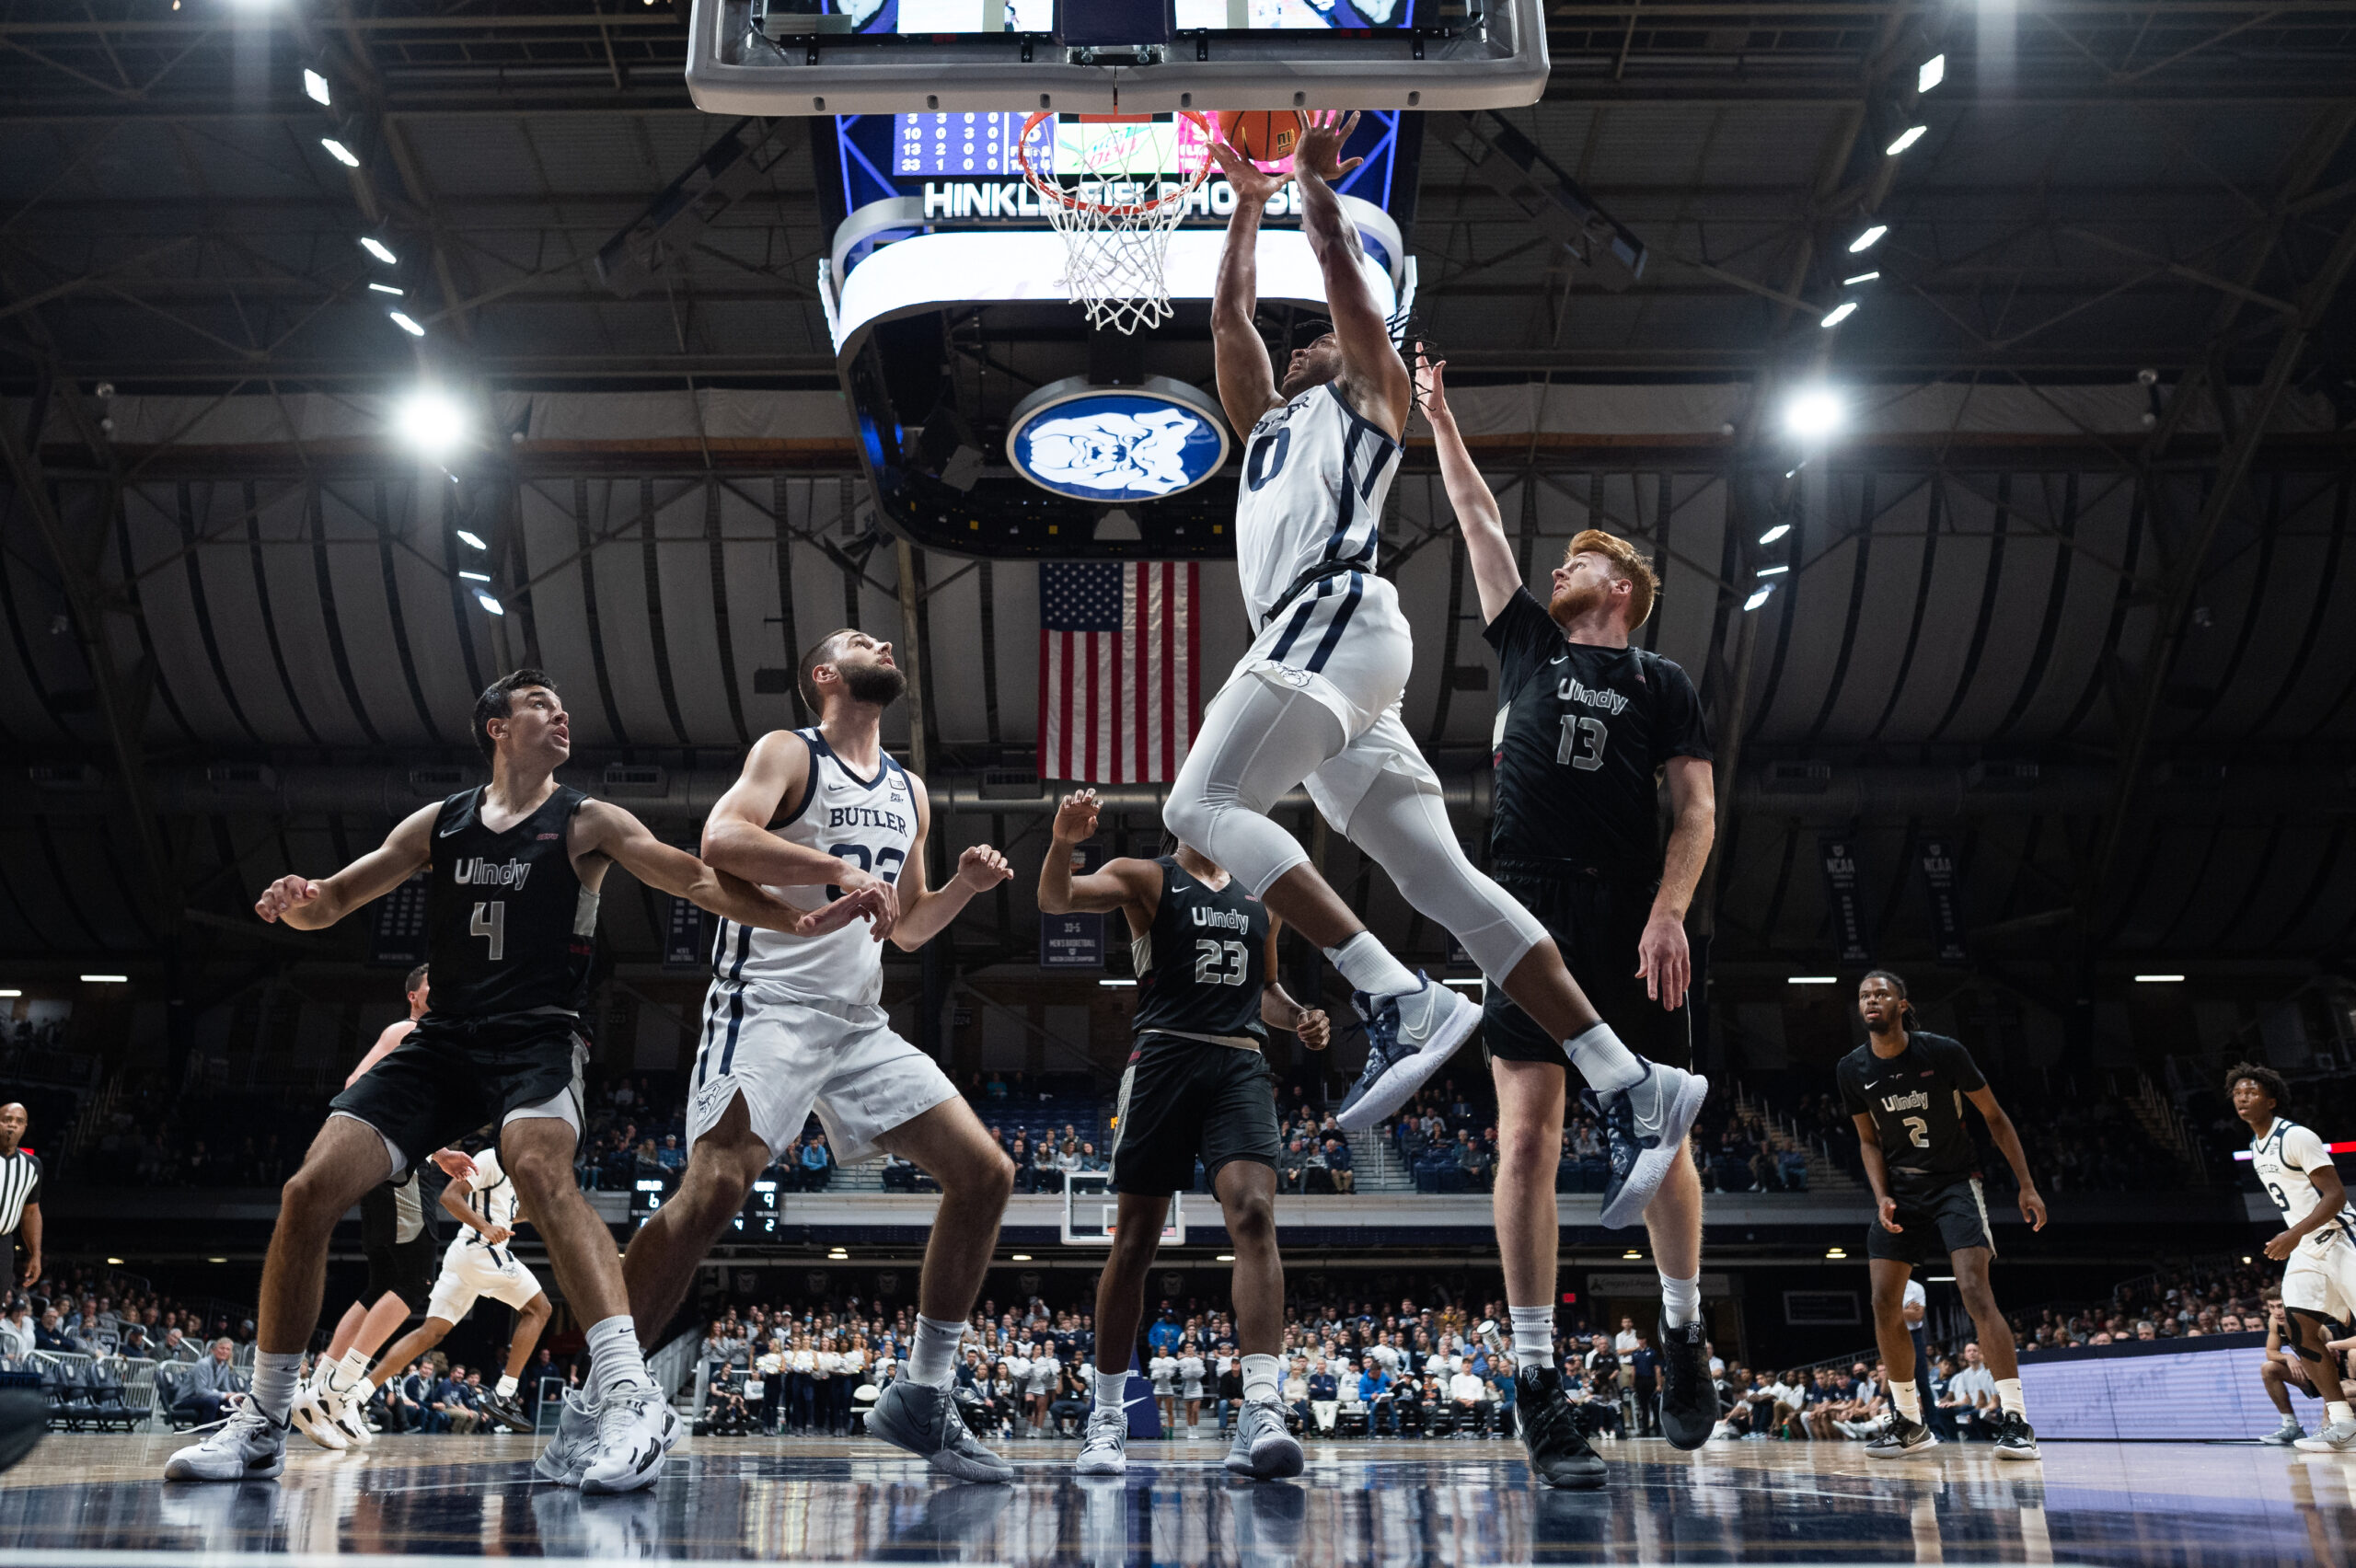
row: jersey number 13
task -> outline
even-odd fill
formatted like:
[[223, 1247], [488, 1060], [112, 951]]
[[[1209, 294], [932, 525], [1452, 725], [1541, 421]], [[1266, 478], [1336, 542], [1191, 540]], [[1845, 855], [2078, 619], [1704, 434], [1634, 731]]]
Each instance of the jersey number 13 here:
[[1600, 769], [1609, 738], [1608, 727], [1602, 721], [1588, 716], [1565, 715], [1562, 720], [1562, 729], [1556, 761], [1582, 771], [1595, 771]]

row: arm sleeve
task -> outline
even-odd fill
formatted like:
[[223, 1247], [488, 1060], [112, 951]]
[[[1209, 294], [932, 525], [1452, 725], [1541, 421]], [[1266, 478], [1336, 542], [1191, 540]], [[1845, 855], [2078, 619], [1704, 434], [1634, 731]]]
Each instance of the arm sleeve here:
[[2287, 1134], [2282, 1143], [2282, 1153], [2285, 1163], [2303, 1172], [2309, 1172], [2325, 1166], [2332, 1165], [2333, 1161], [2319, 1135], [2310, 1128], [2302, 1125], [2295, 1127]]
[[1714, 754], [1705, 714], [1695, 686], [1681, 667], [1664, 658], [1655, 663], [1655, 676], [1660, 687], [1659, 726], [1653, 753], [1657, 760], [1681, 756], [1711, 761]]
[[1563, 641], [1562, 633], [1543, 608], [1526, 588], [1518, 588], [1497, 617], [1484, 627], [1482, 636], [1496, 652], [1500, 666], [1499, 701], [1507, 700], [1528, 676], [1530, 671], [1545, 662]]

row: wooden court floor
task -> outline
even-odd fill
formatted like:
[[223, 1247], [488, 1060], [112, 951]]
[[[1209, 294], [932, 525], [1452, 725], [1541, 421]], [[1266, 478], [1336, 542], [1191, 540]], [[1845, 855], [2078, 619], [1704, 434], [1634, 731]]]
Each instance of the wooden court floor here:
[[224, 1486], [166, 1485], [159, 1475], [174, 1438], [55, 1435], [0, 1482], [0, 1544], [10, 1565], [54, 1561], [98, 1568], [201, 1552], [225, 1568], [246, 1554], [544, 1555], [601, 1560], [931, 1561], [1117, 1568], [1151, 1564], [1411, 1568], [1538, 1562], [2054, 1562], [2249, 1568], [2356, 1562], [2356, 1456], [2309, 1456], [2253, 1445], [2048, 1445], [2042, 1464], [1998, 1463], [1985, 1447], [1949, 1447], [1902, 1464], [1866, 1461], [1857, 1446], [1736, 1442], [1682, 1455], [1654, 1440], [1603, 1445], [1612, 1484], [1592, 1494], [1533, 1489], [1514, 1444], [1486, 1440], [1314, 1444], [1306, 1475], [1291, 1483], [1242, 1484], [1218, 1468], [1224, 1447], [1207, 1440], [1137, 1444], [1126, 1480], [1080, 1482], [1069, 1475], [1070, 1443], [1034, 1441], [1005, 1446], [1021, 1472], [1011, 1486], [954, 1485], [883, 1445], [856, 1441], [702, 1440], [684, 1444], [656, 1490], [629, 1496], [588, 1499], [532, 1476], [536, 1439], [511, 1436], [381, 1438], [367, 1450], [338, 1456], [298, 1447], [280, 1481]]

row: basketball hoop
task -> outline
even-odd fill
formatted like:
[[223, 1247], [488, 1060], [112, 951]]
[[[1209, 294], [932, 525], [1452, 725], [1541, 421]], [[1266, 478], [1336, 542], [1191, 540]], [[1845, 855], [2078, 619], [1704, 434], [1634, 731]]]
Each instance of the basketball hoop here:
[[[1023, 173], [1066, 247], [1067, 270], [1063, 280], [1071, 302], [1082, 306], [1091, 327], [1129, 333], [1159, 326], [1172, 315], [1164, 268], [1171, 236], [1212, 165], [1207, 152], [1201, 166], [1177, 184], [1165, 178], [1154, 136], [1104, 137], [1087, 145], [1081, 168], [1044, 174], [1033, 164], [1032, 139], [1041, 126], [1056, 121], [1054, 110], [1038, 110], [1028, 117], [1016, 144]], [[1210, 143], [1218, 133], [1200, 114], [1181, 110], [1179, 118], [1193, 123]]]

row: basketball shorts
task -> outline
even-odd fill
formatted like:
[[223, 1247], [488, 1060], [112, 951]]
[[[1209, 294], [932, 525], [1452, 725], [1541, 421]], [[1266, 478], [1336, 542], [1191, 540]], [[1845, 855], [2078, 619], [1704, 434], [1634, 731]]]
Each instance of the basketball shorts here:
[[479, 1298], [486, 1296], [518, 1310], [543, 1293], [539, 1282], [508, 1248], [474, 1244], [463, 1238], [449, 1244], [425, 1309], [425, 1316], [455, 1323], [463, 1320]]
[[395, 1180], [433, 1152], [485, 1126], [536, 1117], [562, 1118], [578, 1136], [583, 1126], [582, 1076], [590, 1047], [578, 1018], [563, 1012], [536, 1012], [461, 1018], [428, 1012], [392, 1052], [331, 1101], [330, 1114], [350, 1117], [374, 1128], [387, 1143]]
[[371, 1189], [360, 1201], [363, 1251], [369, 1270], [364, 1302], [372, 1305], [387, 1293], [396, 1295], [414, 1311], [426, 1302], [435, 1275], [437, 1243], [430, 1230], [422, 1228], [406, 1243], [398, 1239], [400, 1201], [394, 1184], [388, 1182]]
[[814, 1108], [837, 1163], [851, 1163], [874, 1155], [878, 1137], [958, 1094], [934, 1060], [893, 1031], [884, 1009], [872, 1005], [780, 997], [749, 986], [713, 985], [708, 995], [705, 1030], [692, 1080], [687, 1127], [689, 1147], [716, 1126], [734, 1098], [744, 1096], [753, 1129], [776, 1160], [800, 1135]]
[[1890, 1234], [1877, 1219], [1867, 1224], [1866, 1256], [1920, 1266], [1931, 1258], [1973, 1248], [1986, 1248], [1992, 1255], [1996, 1250], [1981, 1182], [1970, 1176], [1920, 1192], [1893, 1191], [1900, 1234]]
[[2341, 1234], [2327, 1231], [2328, 1242], [2318, 1251], [2302, 1241], [2284, 1266], [2281, 1283], [2284, 1308], [2321, 1314], [2342, 1322], [2356, 1319], [2356, 1244]]
[[[1536, 917], [1555, 943], [1572, 976], [1623, 1044], [1651, 1060], [1683, 1068], [1692, 1066], [1692, 997], [1703, 978], [1696, 974], [1685, 1002], [1672, 1011], [1646, 994], [1646, 981], [1636, 975], [1639, 942], [1657, 888], [1657, 882], [1580, 874], [1530, 873], [1507, 861], [1492, 868], [1494, 879]], [[1562, 1043], [1550, 1039], [1496, 984], [1487, 986], [1481, 1031], [1489, 1058], [1569, 1066]]]
[[1260, 1051], [1148, 1032], [1136, 1043], [1120, 1084], [1111, 1156], [1111, 1189], [1123, 1194], [1164, 1195], [1190, 1190], [1197, 1158], [1205, 1168], [1207, 1183], [1215, 1186], [1218, 1172], [1230, 1162], [1243, 1159], [1275, 1168], [1282, 1147], [1275, 1106], [1275, 1076]]

